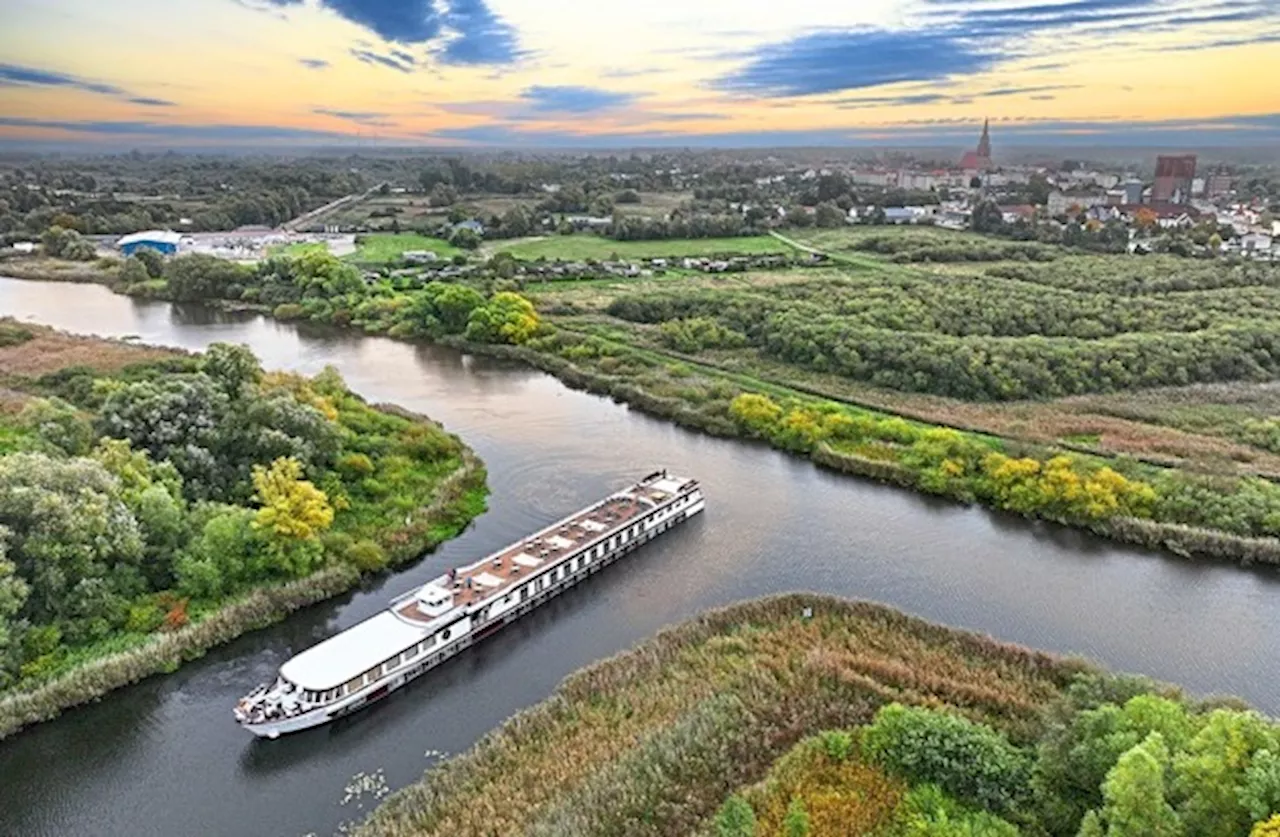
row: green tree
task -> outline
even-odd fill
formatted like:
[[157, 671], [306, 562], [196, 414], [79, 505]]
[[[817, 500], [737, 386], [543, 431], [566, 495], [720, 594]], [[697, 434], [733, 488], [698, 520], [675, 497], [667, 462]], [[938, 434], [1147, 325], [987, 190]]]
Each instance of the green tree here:
[[783, 832], [786, 837], [809, 837], [811, 830], [811, 821], [806, 807], [802, 799], [798, 797], [793, 797], [789, 804], [783, 822]]
[[56, 258], [63, 257], [64, 251], [72, 240], [78, 236], [77, 232], [53, 224], [41, 235], [41, 242], [46, 255]]
[[262, 368], [257, 358], [247, 346], [224, 343], [215, 343], [210, 345], [205, 352], [201, 362], [201, 370], [210, 378], [233, 400], [240, 398], [248, 388], [258, 383], [262, 377]]
[[110, 582], [108, 587], [132, 594], [141, 588], [136, 568], [143, 555], [144, 542], [138, 523], [122, 499], [119, 482], [97, 462], [89, 459], [54, 459], [39, 453], [19, 453], [0, 457], [0, 522], [9, 530], [7, 559], [15, 565], [16, 575], [30, 586], [23, 613], [36, 622], [76, 618], [80, 603], [76, 597], [83, 581]]
[[438, 319], [446, 333], [457, 334], [465, 331], [472, 312], [486, 303], [484, 297], [475, 289], [462, 285], [451, 283], [432, 283], [423, 291], [423, 295], [429, 299]]
[[169, 295], [177, 301], [236, 298], [232, 290], [242, 288], [254, 273], [251, 269], [231, 261], [206, 254], [195, 253], [169, 259], [163, 267]]
[[275, 460], [269, 467], [255, 466], [253, 473], [255, 496], [260, 505], [254, 519], [253, 527], [264, 533], [281, 562], [281, 567], [288, 575], [299, 577], [314, 570], [323, 556], [319, 536], [333, 523], [334, 511], [324, 492], [302, 477], [302, 464], [296, 459], [288, 457]]
[[154, 460], [171, 462], [181, 472], [188, 495], [198, 498], [221, 496], [229, 490], [232, 475], [226, 473], [214, 452], [221, 438], [221, 430], [229, 412], [229, 398], [206, 374], [175, 376], [123, 385], [108, 394], [99, 411], [97, 426], [100, 435], [127, 440], [136, 448], [146, 450]]
[[149, 278], [154, 279], [162, 277], [164, 273], [165, 263], [163, 255], [150, 247], [141, 247], [135, 251], [130, 260], [136, 260], [143, 265]]
[[470, 313], [465, 334], [467, 339], [479, 342], [520, 344], [526, 342], [536, 335], [541, 325], [540, 319], [531, 302], [518, 294], [510, 292], [498, 292], [484, 305], [476, 308]]
[[862, 743], [864, 755], [870, 760], [914, 783], [934, 783], [959, 800], [999, 813], [1014, 810], [1029, 796], [1030, 759], [997, 731], [954, 714], [892, 703], [877, 711], [874, 722], [863, 730]]
[[1165, 797], [1165, 774], [1170, 759], [1161, 734], [1152, 732], [1145, 741], [1123, 754], [1108, 774], [1102, 788], [1104, 800], [1102, 818], [1107, 823], [1107, 837], [1177, 837], [1184, 833], [1182, 822]]
[[[1122, 706], [1109, 701], [1079, 711], [1044, 735], [1038, 750], [1034, 782], [1041, 798], [1042, 814], [1055, 833], [1065, 833], [1076, 828], [1087, 811], [1103, 804], [1102, 783], [1121, 755], [1142, 743], [1151, 733], [1158, 732], [1165, 743], [1176, 751], [1185, 747], [1195, 733], [1197, 724], [1181, 703], [1153, 694], [1139, 694], [1126, 700]], [[1107, 699], [1124, 699], [1124, 693], [1139, 686], [1122, 680], [1119, 686], [1108, 681], [1097, 686]]]
[[16, 677], [21, 660], [21, 645], [23, 624], [18, 618], [29, 595], [29, 586], [17, 573], [17, 567], [7, 558], [8, 544], [11, 534], [7, 527], [0, 525], [0, 690], [9, 685]]
[[25, 405], [18, 418], [19, 425], [34, 431], [42, 441], [52, 448], [62, 453], [74, 456], [86, 454], [93, 441], [93, 429], [88, 420], [75, 407], [58, 397], [33, 399]]
[[1251, 820], [1256, 822], [1261, 821], [1273, 813], [1280, 814], [1280, 758], [1275, 751], [1264, 749], [1256, 752], [1245, 772], [1244, 779], [1236, 791], [1240, 804], [1248, 813]]
[[822, 228], [834, 228], [844, 226], [847, 215], [834, 202], [822, 202], [816, 207], [814, 220], [815, 226]]
[[124, 261], [120, 269], [119, 282], [126, 288], [146, 282], [151, 278], [143, 261], [135, 254]]
[[449, 242], [456, 247], [466, 250], [474, 250], [478, 249], [482, 242], [482, 238], [480, 234], [474, 230], [468, 227], [458, 227], [452, 231], [449, 238]]
[[714, 825], [716, 837], [755, 837], [757, 833], [757, 823], [754, 811], [749, 803], [741, 795], [734, 794], [727, 798], [715, 816]]
[[209, 509], [210, 515], [184, 554], [176, 563], [176, 577], [179, 590], [190, 597], [213, 600], [270, 576], [273, 568], [262, 537], [254, 526], [255, 514], [253, 510], [235, 506], [216, 506]]
[[[1264, 751], [1267, 755], [1254, 774], [1253, 792], [1258, 809], [1280, 800], [1280, 784], [1274, 784], [1276, 776], [1267, 763], [1272, 749], [1280, 740], [1275, 726], [1256, 713], [1219, 709], [1210, 713], [1202, 727], [1187, 745], [1184, 752], [1175, 754], [1173, 761], [1174, 787], [1183, 800], [1178, 809], [1189, 833], [1206, 837], [1232, 837], [1246, 832], [1251, 824], [1261, 817], [1243, 803], [1240, 791], [1248, 780], [1248, 773], [1257, 752]], [[1273, 811], [1269, 809], [1260, 811], [1264, 817]]]

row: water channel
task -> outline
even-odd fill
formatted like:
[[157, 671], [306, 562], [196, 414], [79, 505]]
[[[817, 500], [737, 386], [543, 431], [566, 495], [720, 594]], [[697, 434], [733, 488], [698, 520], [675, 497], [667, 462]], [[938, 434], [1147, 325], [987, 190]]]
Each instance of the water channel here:
[[[263, 317], [124, 298], [99, 287], [0, 279], [0, 313], [65, 329], [197, 350], [217, 340], [249, 344], [268, 367], [314, 373], [332, 363], [363, 396], [427, 413], [464, 437], [489, 466], [491, 507], [466, 533], [409, 569], [224, 646], [169, 676], [153, 678], [0, 742], [0, 835], [323, 835], [363, 816], [377, 801], [368, 791], [342, 804], [354, 776], [378, 774], [391, 789], [412, 782], [443, 753], [461, 752], [511, 714], [546, 697], [563, 676], [712, 606], [780, 591], [807, 590], [878, 600], [927, 618], [1181, 683], [1196, 693], [1234, 693], [1271, 713], [1280, 712], [1280, 575], [1168, 558], [1117, 546], [1088, 536], [824, 472], [809, 463], [754, 445], [705, 437], [571, 389], [540, 372], [440, 348], [274, 322]], [[337, 725], [271, 742], [254, 740], [232, 723], [230, 706], [294, 652], [379, 611], [391, 597], [442, 571], [498, 548], [662, 465], [704, 482], [709, 511], [369, 711]]]

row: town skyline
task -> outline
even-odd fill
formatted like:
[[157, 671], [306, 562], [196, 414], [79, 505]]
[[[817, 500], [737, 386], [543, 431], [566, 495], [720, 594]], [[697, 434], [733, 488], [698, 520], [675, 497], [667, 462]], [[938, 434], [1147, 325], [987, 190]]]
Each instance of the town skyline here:
[[1280, 10], [1266, 0], [1082, 0], [992, 3], [927, 0], [793, 4], [779, 20], [776, 5], [759, 2], [691, 4], [654, 0], [638, 10], [602, 3], [587, 10], [565, 0], [531, 4], [510, 0], [132, 0], [105, 6], [85, 0], [13, 0], [0, 15], [0, 143], [210, 147], [335, 145], [359, 140], [441, 147], [601, 147], [969, 144], [985, 118], [1004, 148], [1051, 141], [1104, 145], [1260, 145], [1280, 140], [1280, 115], [1263, 79], [1280, 76]]

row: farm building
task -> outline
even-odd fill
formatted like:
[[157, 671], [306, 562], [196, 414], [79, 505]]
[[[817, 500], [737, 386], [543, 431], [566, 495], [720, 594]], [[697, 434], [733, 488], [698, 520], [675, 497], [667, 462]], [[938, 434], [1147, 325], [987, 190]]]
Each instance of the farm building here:
[[123, 255], [130, 256], [142, 247], [150, 248], [162, 254], [171, 255], [177, 252], [181, 237], [179, 233], [168, 231], [152, 230], [124, 236], [116, 243]]

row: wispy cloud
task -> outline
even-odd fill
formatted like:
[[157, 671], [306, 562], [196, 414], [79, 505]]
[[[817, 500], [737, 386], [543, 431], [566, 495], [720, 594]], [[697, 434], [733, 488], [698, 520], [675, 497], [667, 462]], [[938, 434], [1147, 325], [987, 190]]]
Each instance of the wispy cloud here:
[[612, 109], [629, 104], [639, 98], [638, 94], [614, 91], [582, 86], [531, 86], [522, 92], [521, 97], [530, 104], [531, 109], [536, 112], [589, 113]]
[[125, 97], [129, 95], [119, 87], [102, 82], [93, 81], [58, 72], [9, 64], [0, 64], [0, 84], [13, 85], [61, 87], [110, 96]]
[[873, 87], [900, 82], [923, 82], [958, 74], [969, 74], [989, 69], [998, 58], [994, 53], [950, 32], [862, 29], [844, 31], [827, 31], [805, 34], [787, 41], [764, 45], [753, 52], [743, 66], [718, 80], [715, 86], [728, 91], [769, 96], [799, 96]]
[[63, 131], [85, 135], [90, 138], [135, 137], [156, 139], [170, 142], [193, 141], [271, 142], [290, 140], [350, 140], [348, 135], [334, 132], [277, 126], [232, 124], [189, 124], [118, 120], [49, 120], [15, 117], [0, 117], [0, 127], [20, 127]]
[[177, 104], [168, 100], [134, 95], [115, 85], [104, 82], [85, 79], [69, 74], [37, 68], [8, 64], [0, 64], [0, 86], [16, 86], [49, 87], [75, 90], [117, 98], [132, 104], [148, 107], [173, 107]]
[[390, 120], [390, 114], [375, 112], [340, 110], [321, 107], [313, 108], [313, 113], [332, 117], [371, 127], [387, 127], [393, 124]]
[[149, 107], [176, 107], [177, 103], [167, 100], [149, 97], [131, 97], [125, 100], [134, 104]]
[[329, 61], [323, 59], [307, 58], [302, 58], [297, 60], [301, 65], [309, 69], [316, 70], [325, 69], [331, 66]]
[[377, 53], [369, 49], [357, 48], [350, 48], [350, 54], [365, 64], [379, 65], [405, 73], [413, 72], [414, 67], [412, 63], [407, 63], [397, 57], [398, 54], [386, 55]]
[[[1104, 38], [1128, 31], [1157, 32], [1194, 32], [1202, 43], [1206, 26], [1280, 21], [1280, 5], [1273, 0], [1216, 0], [1194, 3], [1190, 0], [1071, 0], [1059, 3], [1029, 3], [995, 6], [985, 0], [925, 0], [924, 12], [902, 29], [858, 28], [804, 33], [789, 39], [762, 44], [740, 55], [718, 56], [743, 59], [739, 67], [713, 81], [712, 86], [734, 92], [767, 97], [792, 97], [874, 87], [901, 82], [935, 82], [983, 72], [1005, 62], [1034, 55], [1029, 47], [1052, 35], [1063, 48], [1078, 49], [1078, 38], [1095, 38], [1095, 44], [1115, 49], [1122, 43]], [[1062, 64], [1044, 61], [1032, 69], [1056, 69]], [[1249, 36], [1257, 43], [1272, 36], [1269, 30]]]

